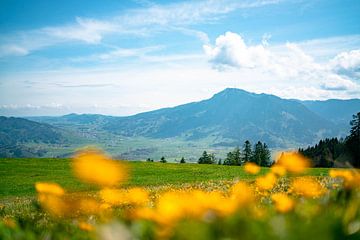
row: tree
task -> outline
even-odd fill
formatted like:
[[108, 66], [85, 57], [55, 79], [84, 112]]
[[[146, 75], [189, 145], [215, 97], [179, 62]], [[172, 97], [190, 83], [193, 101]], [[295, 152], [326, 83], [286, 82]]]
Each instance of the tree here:
[[350, 122], [351, 127], [350, 134], [347, 138], [346, 141], [346, 145], [348, 149], [352, 156], [352, 165], [355, 167], [360, 167], [360, 112], [359, 112], [355, 115], [353, 115], [353, 119]]
[[164, 156], [162, 156], [160, 160], [161, 163], [167, 163], [167, 162]]
[[262, 161], [262, 165], [260, 166], [267, 166], [267, 167], [271, 166], [271, 154], [266, 143], [264, 143], [263, 146], [262, 157], [261, 155]]
[[180, 163], [186, 163], [185, 159], [184, 158], [183, 156], [180, 161]]
[[218, 165], [222, 165], [223, 163], [222, 164], [222, 160], [221, 157], [218, 161]]
[[263, 144], [259, 141], [255, 144], [253, 154], [251, 156], [250, 161], [255, 163], [260, 166], [262, 166], [262, 164], [263, 158], [262, 160], [263, 154]]
[[237, 146], [234, 150], [228, 153], [226, 159], [224, 161], [224, 165], [241, 165], [242, 163], [240, 148], [238, 147]]
[[252, 154], [251, 144], [249, 140], [246, 140], [244, 144], [243, 151], [243, 157], [242, 162], [245, 163], [250, 161]]
[[153, 162], [154, 160], [150, 158], [149, 158], [145, 161], [149, 162]]
[[198, 163], [201, 164], [211, 164], [215, 163], [215, 155], [213, 154], [208, 154], [205, 150], [200, 158], [199, 157]]

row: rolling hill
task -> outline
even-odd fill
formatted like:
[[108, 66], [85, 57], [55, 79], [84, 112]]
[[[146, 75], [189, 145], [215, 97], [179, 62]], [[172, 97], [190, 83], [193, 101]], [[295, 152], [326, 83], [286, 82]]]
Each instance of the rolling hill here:
[[4, 117], [0, 116], [0, 157], [36, 157], [41, 156], [45, 154], [46, 150], [36, 147], [29, 147], [29, 145], [52, 144], [61, 144], [70, 142], [70, 135], [66, 132], [61, 129], [55, 127], [45, 123], [40, 123], [29, 120], [28, 119], [11, 117]]
[[[16, 142], [26, 141], [55, 142], [63, 142], [70, 138], [65, 134], [57, 134], [59, 131], [63, 133], [70, 132], [75, 133], [90, 144], [97, 144], [109, 150], [115, 155], [125, 156], [129, 159], [136, 159], [148, 157], [153, 153], [157, 157], [164, 153], [166, 148], [167, 155], [174, 150], [182, 152], [185, 148], [200, 149], [225, 149], [244, 144], [245, 140], [266, 142], [271, 148], [291, 148], [304, 147], [326, 137], [339, 137], [344, 136], [348, 133], [351, 116], [360, 110], [360, 99], [345, 100], [305, 101], [283, 99], [273, 95], [251, 93], [240, 89], [228, 88], [203, 101], [194, 102], [170, 108], [166, 108], [125, 117], [118, 117], [93, 114], [73, 114], [57, 117], [29, 117], [33, 124], [38, 121], [42, 124], [26, 128], [33, 129], [37, 127], [41, 130], [28, 130], [24, 136], [16, 138]], [[1, 142], [9, 141], [3, 133]], [[65, 153], [69, 152], [74, 145], [70, 144]], [[15, 128], [15, 137], [21, 131]], [[25, 126], [31, 123], [18, 121]], [[7, 128], [13, 128], [10, 124]]]

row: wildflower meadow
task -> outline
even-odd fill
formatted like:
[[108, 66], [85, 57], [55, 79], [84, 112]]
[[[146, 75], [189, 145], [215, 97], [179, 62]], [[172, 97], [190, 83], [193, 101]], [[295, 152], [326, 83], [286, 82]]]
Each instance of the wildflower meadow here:
[[[0, 208], [0, 239], [160, 239], [360, 239], [360, 172], [355, 169], [331, 169], [326, 176], [314, 176], [309, 173], [310, 161], [296, 152], [283, 153], [272, 167], [264, 170], [252, 162], [242, 166], [226, 166], [230, 168], [242, 168], [246, 175], [252, 176], [247, 179], [238, 179], [195, 182], [187, 184], [173, 184], [153, 186], [130, 186], [126, 184], [131, 178], [131, 165], [123, 161], [113, 160], [100, 150], [92, 149], [78, 152], [71, 161], [72, 174], [78, 179], [91, 187], [92, 191], [69, 191], [54, 181], [36, 182], [33, 188], [37, 194], [37, 198], [23, 198], [14, 202], [2, 204]], [[172, 166], [177, 164], [162, 164]]]

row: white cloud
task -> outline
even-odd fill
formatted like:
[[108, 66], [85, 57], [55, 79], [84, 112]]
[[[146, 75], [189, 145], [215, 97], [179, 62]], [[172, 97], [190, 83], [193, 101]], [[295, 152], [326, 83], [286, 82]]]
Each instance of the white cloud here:
[[4, 45], [0, 46], [0, 57], [9, 56], [24, 56], [28, 54], [29, 52], [28, 50], [22, 47], [16, 45], [10, 44], [6, 44], [8, 45]]
[[116, 30], [116, 26], [109, 22], [101, 21], [93, 19], [87, 19], [79, 17], [76, 17], [76, 23], [67, 26], [55, 27], [48, 27], [41, 29], [45, 34], [65, 40], [74, 40], [83, 41], [87, 43], [94, 44], [100, 43], [105, 33], [113, 32]]
[[347, 76], [351, 78], [354, 78], [358, 80], [360, 79], [360, 50], [351, 50], [353, 51], [346, 52], [342, 52], [332, 59], [329, 63], [329, 67], [335, 72], [339, 74]]
[[49, 26], [37, 29], [30, 30], [3, 35], [0, 41], [0, 56], [14, 55], [19, 57], [19, 51], [9, 49], [8, 44], [17, 46], [19, 49], [23, 49], [26, 53], [47, 47], [60, 44], [64, 42], [79, 41], [89, 44], [98, 44], [103, 42], [104, 36], [112, 34], [136, 36], [140, 37], [167, 31], [178, 31], [184, 34], [194, 36], [205, 43], [209, 40], [205, 33], [190, 28], [190, 26], [210, 21], [215, 21], [222, 16], [237, 9], [255, 8], [271, 4], [276, 4], [280, 0], [259, 0], [253, 1], [217, 0], [204, 0], [202, 1], [193, 1], [160, 5], [150, 5], [149, 7], [133, 10], [129, 10], [117, 16], [109, 17], [105, 19], [96, 19], [76, 17], [74, 22], [59, 26]]
[[227, 32], [223, 35], [220, 35], [216, 40], [214, 46], [208, 44], [204, 46], [204, 50], [214, 68], [222, 70], [231, 69], [238, 69], [240, 70], [249, 68], [255, 71], [264, 73], [272, 77], [273, 81], [278, 81], [283, 80], [291, 82], [298, 81], [303, 83], [303, 85], [309, 84], [325, 90], [338, 91], [346, 91], [355, 90], [359, 91], [359, 85], [352, 81], [351, 74], [355, 75], [359, 73], [360, 59], [359, 50], [341, 53], [328, 63], [320, 63], [315, 61], [314, 58], [307, 54], [296, 43], [287, 43], [274, 49], [266, 44], [251, 45], [247, 45], [242, 37], [235, 33]]

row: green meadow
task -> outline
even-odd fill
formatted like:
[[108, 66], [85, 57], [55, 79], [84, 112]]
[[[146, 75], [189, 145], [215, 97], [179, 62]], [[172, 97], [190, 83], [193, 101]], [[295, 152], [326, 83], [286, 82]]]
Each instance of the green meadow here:
[[[71, 159], [33, 158], [21, 158], [17, 159], [0, 159], [0, 198], [24, 196], [35, 196], [34, 182], [54, 182], [59, 184], [70, 191], [90, 191], [97, 190], [92, 187], [79, 182], [73, 175], [71, 167]], [[187, 164], [171, 163], [145, 162], [138, 161], [136, 162], [128, 162], [131, 177], [124, 185], [133, 186], [159, 186], [171, 184], [173, 185], [200, 182], [224, 180], [253, 180], [255, 176], [244, 173], [243, 167], [235, 166], [214, 165], [186, 163]], [[308, 170], [307, 175], [322, 176], [327, 175], [328, 169], [314, 168]], [[264, 173], [269, 170], [263, 167], [260, 174]]]

